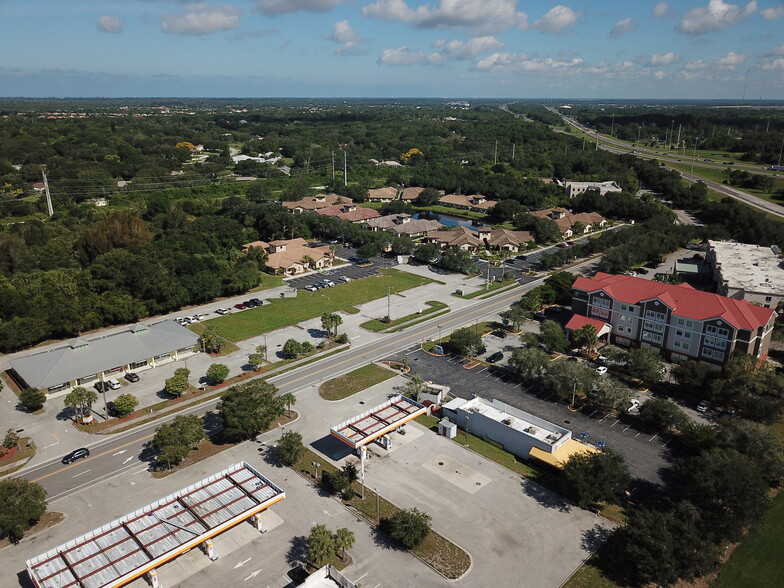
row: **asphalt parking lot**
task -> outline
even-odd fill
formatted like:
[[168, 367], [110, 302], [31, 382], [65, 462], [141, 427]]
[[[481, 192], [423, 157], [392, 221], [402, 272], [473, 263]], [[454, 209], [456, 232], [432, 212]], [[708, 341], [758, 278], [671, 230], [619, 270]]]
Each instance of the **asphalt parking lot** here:
[[[567, 407], [568, 403], [545, 391], [522, 382], [517, 376], [498, 366], [481, 365], [469, 370], [462, 366], [468, 362], [461, 358], [447, 356], [441, 357], [432, 356], [414, 347], [390, 359], [401, 361], [406, 354], [412, 371], [424, 379], [450, 386], [454, 396], [468, 398], [473, 394], [488, 398], [496, 398], [510, 405], [570, 429], [578, 441], [582, 434], [587, 434], [586, 440], [591, 443], [602, 441], [609, 447], [623, 456], [633, 476], [657, 484], [662, 484], [662, 469], [669, 466], [670, 455], [666, 441], [654, 433], [638, 429], [623, 421], [597, 410], [589, 409], [584, 412], [570, 412]], [[514, 345], [515, 341], [509, 338], [497, 341], [503, 346]], [[491, 335], [485, 338], [486, 342], [496, 346], [495, 337]], [[509, 354], [505, 351], [505, 358], [500, 364], [507, 362]]]

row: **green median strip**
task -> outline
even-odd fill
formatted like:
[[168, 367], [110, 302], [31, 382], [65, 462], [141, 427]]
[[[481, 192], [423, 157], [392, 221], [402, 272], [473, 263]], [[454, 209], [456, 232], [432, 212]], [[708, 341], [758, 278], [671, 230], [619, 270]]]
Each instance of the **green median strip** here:
[[325, 382], [320, 386], [319, 395], [326, 400], [334, 401], [343, 399], [398, 375], [389, 369], [383, 368], [375, 364], [369, 364], [337, 378], [332, 379]]
[[374, 319], [361, 324], [360, 327], [373, 332], [378, 332], [390, 330], [405, 323], [415, 320], [420, 317], [445, 309], [448, 309], [448, 305], [438, 301], [426, 301], [427, 308], [421, 309], [417, 312], [408, 315], [388, 322], [378, 319]]

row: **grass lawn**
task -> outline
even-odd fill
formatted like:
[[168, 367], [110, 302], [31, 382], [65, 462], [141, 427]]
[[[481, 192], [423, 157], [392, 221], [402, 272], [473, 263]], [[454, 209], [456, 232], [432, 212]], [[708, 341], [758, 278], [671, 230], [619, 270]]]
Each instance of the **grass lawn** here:
[[594, 555], [589, 560], [576, 571], [563, 586], [563, 588], [620, 588], [619, 585], [605, 578], [599, 569], [593, 565]]
[[343, 399], [354, 394], [398, 375], [392, 371], [374, 364], [369, 364], [342, 376], [326, 381], [320, 386], [319, 393], [322, 398], [333, 401]]
[[762, 522], [750, 532], [719, 571], [718, 576], [711, 586], [717, 588], [727, 588], [759, 586], [784, 586], [784, 567], [781, 563], [781, 555], [784, 550], [784, 493], [780, 492], [773, 501]]
[[380, 332], [386, 330], [440, 310], [448, 308], [447, 304], [437, 301], [428, 301], [424, 303], [429, 307], [422, 310], [386, 323], [376, 319], [362, 323], [360, 326], [365, 329], [375, 332]]
[[196, 334], [202, 334], [208, 325], [216, 327], [221, 336], [231, 341], [241, 341], [280, 328], [296, 324], [320, 316], [326, 312], [346, 311], [352, 313], [356, 312], [355, 306], [383, 297], [387, 294], [387, 286], [391, 287], [391, 293], [397, 293], [436, 281], [431, 279], [389, 268], [384, 270], [378, 275], [314, 292], [299, 291], [297, 298], [272, 299], [263, 306], [219, 317], [189, 326]]

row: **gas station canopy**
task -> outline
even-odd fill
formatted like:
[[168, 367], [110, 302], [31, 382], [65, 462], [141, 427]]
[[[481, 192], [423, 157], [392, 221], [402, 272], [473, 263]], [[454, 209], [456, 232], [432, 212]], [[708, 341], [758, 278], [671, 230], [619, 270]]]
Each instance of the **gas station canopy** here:
[[30, 577], [37, 588], [103, 588], [122, 586], [218, 534], [262, 511], [285, 497], [285, 492], [245, 462], [239, 462], [215, 474], [136, 511], [113, 521], [29, 560], [25, 563]]
[[425, 414], [427, 410], [425, 406], [405, 396], [397, 395], [380, 405], [330, 429], [330, 434], [354, 449], [359, 449], [420, 415]]

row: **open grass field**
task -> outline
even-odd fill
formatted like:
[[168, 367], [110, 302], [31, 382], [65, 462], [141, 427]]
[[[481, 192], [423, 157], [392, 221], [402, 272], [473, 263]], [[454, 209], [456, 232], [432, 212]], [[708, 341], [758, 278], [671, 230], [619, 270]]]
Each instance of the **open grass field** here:
[[397, 373], [374, 364], [369, 364], [337, 378], [332, 379], [325, 382], [320, 386], [319, 395], [324, 399], [333, 401], [343, 399], [365, 389], [380, 383], [397, 375]]
[[219, 317], [189, 326], [196, 334], [202, 334], [208, 325], [216, 327], [220, 335], [230, 341], [241, 341], [280, 328], [321, 316], [325, 312], [345, 311], [355, 313], [355, 306], [386, 296], [388, 286], [392, 293], [398, 293], [435, 281], [428, 278], [389, 268], [384, 270], [378, 275], [314, 292], [299, 291], [297, 298], [273, 299], [263, 306]]
[[779, 493], [772, 503], [762, 522], [746, 537], [721, 569], [716, 579], [712, 584], [712, 588], [761, 587], [784, 586], [784, 568], [781, 557], [784, 552], [784, 493]]

